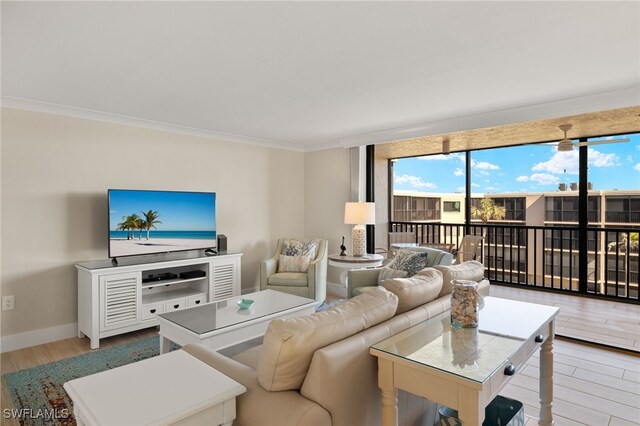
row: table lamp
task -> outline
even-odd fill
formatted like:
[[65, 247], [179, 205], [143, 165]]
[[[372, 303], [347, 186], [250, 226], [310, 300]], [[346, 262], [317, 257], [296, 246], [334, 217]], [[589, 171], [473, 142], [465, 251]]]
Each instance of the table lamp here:
[[371, 224], [375, 224], [375, 203], [371, 202], [347, 202], [345, 205], [344, 223], [354, 225], [352, 232], [352, 237], [353, 257], [365, 256], [366, 252], [366, 229], [364, 225]]

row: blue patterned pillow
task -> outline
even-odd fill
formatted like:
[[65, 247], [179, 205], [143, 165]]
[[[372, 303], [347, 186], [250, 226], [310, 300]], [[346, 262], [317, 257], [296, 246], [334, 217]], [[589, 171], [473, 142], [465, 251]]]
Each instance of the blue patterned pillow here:
[[318, 240], [301, 241], [294, 239], [284, 238], [283, 243], [281, 254], [288, 256], [310, 256], [312, 261], [316, 257], [318, 248]]
[[399, 250], [396, 256], [388, 267], [393, 269], [402, 270], [407, 272], [407, 277], [411, 277], [421, 270], [427, 267], [427, 252], [418, 252], [407, 250]]

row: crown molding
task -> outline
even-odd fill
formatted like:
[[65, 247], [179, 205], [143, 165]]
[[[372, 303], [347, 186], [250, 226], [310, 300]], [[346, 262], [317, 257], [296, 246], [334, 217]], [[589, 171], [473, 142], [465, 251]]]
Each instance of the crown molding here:
[[289, 144], [271, 140], [213, 131], [166, 123], [87, 109], [6, 96], [1, 96], [0, 103], [2, 107], [73, 117], [153, 130], [209, 138], [229, 142], [247, 144], [269, 148], [300, 152], [305, 152], [304, 146], [293, 144]]
[[299, 152], [309, 152], [384, 143], [401, 140], [484, 128], [537, 120], [542, 120], [640, 105], [640, 84], [614, 90], [543, 103], [521, 106], [471, 115], [451, 118], [401, 127], [359, 134], [319, 143], [300, 145], [176, 125], [86, 109], [5, 96], [0, 98], [0, 102], [3, 107], [67, 116], [180, 134], [209, 138], [228, 142], [248, 144], [268, 148]]
[[340, 139], [339, 144], [346, 148], [365, 145], [385, 143], [414, 138], [458, 132], [538, 120], [550, 119], [640, 105], [640, 85], [635, 85], [614, 90], [554, 101], [517, 107], [465, 116], [446, 119], [408, 126], [356, 135]]

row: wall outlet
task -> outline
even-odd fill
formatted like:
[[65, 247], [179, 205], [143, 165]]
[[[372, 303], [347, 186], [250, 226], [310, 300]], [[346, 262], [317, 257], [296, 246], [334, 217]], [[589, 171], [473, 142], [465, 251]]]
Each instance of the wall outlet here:
[[13, 310], [15, 307], [15, 298], [14, 294], [9, 296], [3, 296], [2, 299], [2, 310]]

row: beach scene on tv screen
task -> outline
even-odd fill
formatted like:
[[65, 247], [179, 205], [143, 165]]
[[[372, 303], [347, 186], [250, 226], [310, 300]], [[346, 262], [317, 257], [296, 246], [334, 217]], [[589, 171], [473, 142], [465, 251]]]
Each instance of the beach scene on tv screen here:
[[215, 205], [215, 193], [205, 193], [118, 190], [110, 190], [109, 195], [109, 234], [110, 256], [115, 257], [211, 248], [216, 246]]

